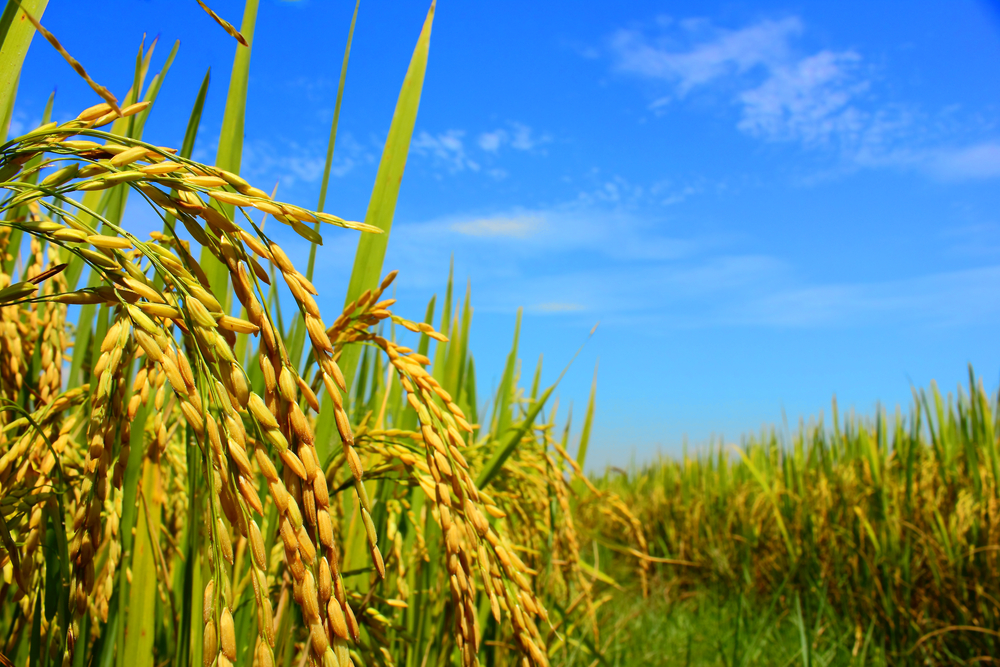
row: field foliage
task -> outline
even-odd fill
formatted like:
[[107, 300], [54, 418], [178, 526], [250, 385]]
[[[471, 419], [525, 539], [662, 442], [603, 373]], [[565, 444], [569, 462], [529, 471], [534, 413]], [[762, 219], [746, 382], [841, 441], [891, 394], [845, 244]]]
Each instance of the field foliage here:
[[[679, 459], [663, 458], [626, 471], [609, 471], [595, 484], [622, 497], [644, 529], [646, 544], [623, 542], [619, 526], [607, 522], [592, 500], [581, 502], [579, 523], [600, 533], [599, 539], [618, 568], [655, 566], [656, 594], [672, 604], [692, 599], [711, 605], [728, 605], [725, 652], [740, 655], [739, 625], [752, 623], [761, 631], [782, 617], [802, 624], [801, 664], [828, 664], [835, 658], [844, 664], [875, 651], [894, 664], [961, 664], [978, 659], [992, 661], [1000, 649], [1000, 588], [997, 583], [1000, 551], [1000, 496], [997, 427], [1000, 416], [996, 395], [990, 397], [970, 371], [969, 385], [946, 397], [934, 386], [916, 393], [908, 413], [839, 416], [835, 402], [830, 423], [819, 420], [790, 433], [771, 430], [745, 439], [741, 446], [716, 446]], [[813, 645], [825, 647], [822, 660], [810, 659]], [[752, 634], [744, 628], [743, 649], [749, 649]]]
[[[178, 46], [162, 60], [154, 44], [138, 48], [133, 85], [120, 103], [41, 24], [45, 0], [9, 1], [0, 20], [0, 115], [9, 125], [21, 63], [36, 30], [92, 86], [99, 102], [65, 123], [51, 122], [51, 98], [41, 126], [0, 146], [0, 523], [3, 577], [0, 587], [0, 655], [16, 665], [324, 665], [546, 664], [570, 647], [592, 655], [600, 582], [587, 575], [570, 515], [571, 481], [581, 470], [555, 435], [554, 412], [543, 413], [555, 387], [521, 387], [516, 337], [498, 392], [478, 397], [469, 340], [472, 309], [469, 291], [460, 302], [449, 278], [442, 302], [432, 300], [421, 323], [398, 317], [389, 291], [397, 274], [382, 267], [421, 94], [434, 14], [431, 4], [402, 86], [364, 222], [353, 222], [323, 211], [358, 5], [349, 27], [319, 204], [308, 208], [276, 199], [238, 176], [257, 0], [248, 0], [239, 30], [199, 3], [233, 39], [236, 51], [215, 165], [191, 160], [210, 79], [191, 82], [192, 111], [182, 146], [165, 148], [143, 134]], [[359, 238], [343, 309], [324, 314], [312, 279], [326, 227], [343, 227]], [[283, 225], [312, 244], [303, 273], [274, 239], [273, 227]], [[160, 216], [163, 229], [141, 239], [130, 226], [128, 210], [148, 206]]]
[[[397, 274], [382, 267], [428, 64], [434, 5], [418, 32], [363, 222], [324, 211], [358, 6], [349, 25], [322, 183], [316, 206], [283, 202], [239, 176], [252, 48], [258, 1], [248, 0], [238, 29], [198, 1], [235, 50], [215, 164], [192, 160], [210, 78], [190, 82], [191, 114], [182, 144], [168, 147], [143, 132], [175, 54], [140, 43], [131, 87], [119, 101], [42, 26], [46, 0], [8, 0], [0, 22], [0, 360], [0, 663], [37, 667], [442, 665], [803, 664], [966, 664], [994, 660], [1000, 635], [998, 402], [974, 379], [954, 396], [920, 391], [907, 415], [838, 416], [788, 432], [766, 431], [741, 443], [589, 477], [583, 473], [596, 399], [596, 378], [577, 438], [537, 366], [530, 382], [518, 356], [519, 312], [500, 384], [492, 395], [477, 393], [476, 366], [470, 350], [473, 310], [470, 288], [460, 295], [451, 276], [420, 322], [398, 316], [392, 290]], [[24, 56], [38, 33], [94, 90], [96, 103], [65, 122], [54, 122], [51, 97], [40, 125], [23, 136], [7, 137]], [[312, 281], [325, 238], [358, 243], [343, 308], [328, 308], [341, 294], [318, 291]], [[129, 221], [136, 206], [155, 211], [163, 226], [143, 238]], [[309, 242], [309, 257], [292, 260], [278, 242], [295, 234]]]

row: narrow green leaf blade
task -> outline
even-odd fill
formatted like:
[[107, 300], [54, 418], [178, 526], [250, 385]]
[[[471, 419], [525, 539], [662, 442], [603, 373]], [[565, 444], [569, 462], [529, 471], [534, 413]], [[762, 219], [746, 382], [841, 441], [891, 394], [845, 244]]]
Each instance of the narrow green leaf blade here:
[[583, 426], [581, 433], [577, 456], [577, 464], [583, 469], [585, 463], [589, 442], [595, 406], [596, 397], [597, 381], [598, 364], [595, 364], [595, 368], [589, 400]]
[[[432, 1], [402, 86], [365, 218], [365, 222], [382, 230], [383, 234], [361, 234], [345, 303], [356, 300], [365, 290], [374, 288], [379, 284], [385, 254], [419, 105], [429, 52], [429, 44], [435, 7]], [[350, 383], [357, 360], [356, 347], [352, 356], [346, 349], [341, 371]]]
[[159, 493], [159, 469], [156, 463], [148, 459], [143, 462], [142, 489], [139, 499], [134, 551], [131, 564], [133, 578], [128, 598], [129, 602], [124, 655], [120, 657], [119, 664], [131, 667], [151, 667], [153, 663], [153, 642], [156, 629], [155, 606], [157, 599], [157, 576], [153, 551], [155, 547], [151, 539], [160, 535], [160, 510], [155, 498]]
[[198, 130], [211, 77], [211, 70], [209, 67], [204, 77], [190, 115], [180, 153], [181, 157], [190, 158], [193, 151]]
[[[395, 110], [364, 222], [383, 230], [382, 234], [362, 234], [359, 239], [354, 265], [345, 304], [355, 300], [361, 293], [378, 285], [399, 191], [405, 167], [420, 100], [429, 51], [429, 44], [435, 6], [432, 2], [405, 77]], [[316, 447], [321, 461], [327, 460], [335, 427], [332, 401], [324, 394], [317, 429]], [[340, 366], [348, 385], [352, 384], [359, 356], [360, 346], [351, 346], [344, 349], [340, 362]]]
[[[340, 113], [346, 80], [347, 71], [355, 26], [361, 0], [356, 0], [356, 3], [349, 31], [343, 59], [333, 117], [332, 121], [318, 203], [317, 211], [324, 211], [335, 146]], [[312, 280], [314, 273], [316, 253], [317, 249], [314, 245], [310, 250], [306, 276], [308, 280]], [[321, 223], [317, 221], [315, 228], [318, 233]]]
[[30, 21], [24, 19], [24, 9], [37, 19], [41, 19], [47, 5], [48, 0], [9, 0], [0, 19], [0, 117], [4, 123], [0, 128], [0, 134], [6, 136], [22, 65], [32, 39], [36, 31]]
[[555, 389], [557, 385], [552, 385], [534, 403], [523, 420], [512, 428], [506, 435], [490, 460], [484, 467], [476, 481], [477, 488], [485, 489], [500, 471], [508, 458], [516, 449], [521, 440], [533, 425], [534, 421]]
[[501, 383], [498, 392], [492, 417], [494, 434], [503, 434], [507, 429], [512, 418], [511, 409], [517, 363], [518, 346], [521, 323], [524, 308], [519, 308], [517, 314], [514, 335], [511, 352], [509, 353]]

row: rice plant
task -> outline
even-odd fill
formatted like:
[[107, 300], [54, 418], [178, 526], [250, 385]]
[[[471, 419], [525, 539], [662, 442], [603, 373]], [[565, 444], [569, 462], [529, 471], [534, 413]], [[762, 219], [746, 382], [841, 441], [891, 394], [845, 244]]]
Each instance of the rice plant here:
[[[4, 127], [9, 123], [21, 62], [36, 29], [103, 100], [64, 123], [49, 122], [52, 100], [41, 126], [0, 146], [0, 529], [3, 581], [0, 585], [0, 656], [17, 665], [339, 665], [546, 664], [571, 648], [596, 656], [596, 616], [606, 577], [583, 561], [571, 514], [572, 479], [582, 480], [581, 469], [554, 434], [555, 410], [543, 413], [554, 388], [520, 389], [516, 339], [500, 390], [484, 411], [477, 400], [474, 363], [468, 348], [471, 304], [454, 305], [450, 278], [437, 326], [433, 300], [422, 323], [397, 316], [387, 292], [397, 275], [381, 267], [426, 70], [434, 6], [428, 13], [403, 84], [365, 221], [356, 223], [323, 211], [354, 24], [350, 24], [320, 201], [315, 209], [279, 201], [239, 176], [243, 121], [257, 1], [248, 0], [240, 30], [198, 2], [238, 43], [215, 165], [190, 159], [209, 80], [202, 81], [180, 149], [144, 140], [143, 128], [178, 47], [147, 82], [155, 48], [140, 46], [132, 87], [121, 101], [92, 78], [41, 24], [45, 0], [10, 0], [0, 20], [0, 74]], [[355, 231], [361, 236], [343, 310], [324, 319], [312, 279], [323, 224]], [[286, 225], [314, 245], [304, 274], [267, 233], [265, 223]], [[163, 228], [142, 239], [129, 228], [128, 199], [159, 214]]]
[[721, 445], [676, 460], [665, 457], [623, 473], [610, 471], [594, 484], [621, 496], [637, 516], [649, 548], [621, 537], [620, 522], [608, 521], [604, 505], [583, 500], [579, 522], [597, 533], [616, 568], [655, 567], [656, 595], [676, 602], [706, 594], [719, 601], [746, 600], [758, 611], [773, 607], [773, 617], [803, 618], [803, 664], [810, 664], [810, 650], [820, 634], [836, 635], [840, 664], [849, 664], [863, 651], [882, 654], [890, 664], [966, 664], [995, 657], [1000, 649], [1000, 589], [997, 582], [1000, 491], [996, 432], [1000, 411], [996, 395], [990, 397], [970, 369], [969, 386], [946, 398], [935, 386], [915, 394], [908, 414], [839, 417], [835, 401], [831, 423], [805, 424], [786, 440], [773, 429], [745, 439], [740, 447]]

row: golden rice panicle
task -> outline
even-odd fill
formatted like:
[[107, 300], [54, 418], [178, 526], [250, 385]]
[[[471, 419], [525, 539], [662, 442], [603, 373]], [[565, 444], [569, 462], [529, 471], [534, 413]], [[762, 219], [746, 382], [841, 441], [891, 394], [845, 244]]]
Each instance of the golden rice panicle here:
[[87, 437], [88, 446], [84, 468], [87, 475], [83, 489], [87, 501], [79, 509], [74, 521], [75, 534], [70, 546], [70, 556], [75, 565], [75, 597], [72, 601], [81, 615], [86, 608], [87, 594], [93, 584], [93, 559], [101, 534], [101, 510], [108, 493], [107, 477], [117, 433], [114, 407], [118, 402], [113, 400], [125, 386], [120, 374], [128, 365], [124, 356], [128, 354], [131, 327], [129, 319], [122, 313], [107, 330], [100, 347], [101, 351], [93, 370], [96, 387], [92, 392]]
[[[297, 582], [305, 582], [304, 565], [313, 563], [317, 554], [306, 525], [314, 532], [325, 552], [321, 560], [330, 570], [330, 588], [339, 592], [338, 599], [343, 617], [353, 618], [353, 613], [343, 594], [326, 478], [314, 447], [312, 427], [297, 402], [297, 388], [304, 385], [280, 353], [280, 342], [269, 337], [270, 326], [259, 306], [248, 271], [232, 253], [228, 255], [228, 266], [234, 282], [234, 291], [246, 308], [251, 322], [261, 328], [264, 353], [259, 356], [266, 394], [263, 399], [251, 393], [247, 406], [262, 428], [264, 436], [278, 451], [288, 471], [293, 473], [294, 479], [287, 480], [291, 495], [278, 485], [278, 479], [268, 480], [272, 493], [289, 507], [281, 522], [287, 564]], [[257, 247], [248, 234], [241, 238], [249, 243], [258, 255], [271, 260], [281, 273], [300, 307], [322, 380], [334, 399], [336, 424], [342, 437], [365, 515], [370, 511], [370, 504], [361, 481], [363, 472], [353, 444], [350, 424], [341, 397], [341, 391], [345, 389], [343, 377], [333, 358], [333, 347], [312, 296], [316, 289], [296, 269], [282, 249], [275, 243]], [[378, 571], [384, 575], [384, 567], [374, 539], [374, 528], [368, 518], [366, 530]], [[315, 638], [311, 646], [317, 659], [323, 659], [327, 649]], [[328, 628], [327, 640], [332, 639], [337, 622], [321, 619]], [[297, 511], [300, 505], [304, 511], [304, 517]], [[289, 440], [298, 446], [289, 449]], [[318, 407], [314, 394], [311, 403]]]
[[[38, 404], [49, 404], [62, 389], [62, 376], [61, 371], [64, 352], [69, 342], [66, 336], [65, 325], [67, 308], [57, 303], [38, 304], [38, 311], [41, 311], [41, 328], [38, 343], [40, 349], [38, 387]], [[48, 261], [43, 274], [58, 268], [57, 273], [45, 279], [42, 285], [40, 296], [46, 296], [65, 291], [67, 286], [65, 277], [62, 272], [58, 254], [53, 246], [47, 248]]]
[[[279, 386], [279, 374], [275, 373], [275, 363], [286, 372], [292, 372], [282, 365], [283, 350], [277, 340], [274, 350], [266, 350], [266, 341], [258, 358], [264, 378], [264, 397], [250, 391], [246, 403], [247, 411], [260, 429], [265, 441], [275, 448], [285, 465], [285, 480], [281, 479], [275, 466], [262, 447], [256, 448], [254, 456], [279, 512], [279, 531], [284, 547], [285, 564], [299, 591], [315, 591], [315, 581], [307, 566], [315, 561], [317, 554], [310, 533], [310, 527], [333, 547], [331, 519], [328, 514], [328, 497], [323, 476], [318, 471], [316, 455], [310, 438], [307, 445], [302, 439], [301, 426], [294, 426], [294, 411], [299, 410], [297, 403], [286, 400], [287, 389], [281, 390]], [[310, 623], [324, 628], [325, 619], [321, 617], [318, 599], [308, 594], [300, 595], [296, 599]], [[254, 566], [264, 573], [263, 562], [263, 545], [255, 524], [251, 523], [249, 538]], [[240, 441], [245, 439], [245, 433], [229, 439], [230, 452], [240, 468], [248, 468], [249, 460]], [[251, 484], [239, 486], [247, 505], [260, 507], [260, 501], [252, 498], [256, 493]], [[314, 659], [321, 660], [326, 649], [317, 637], [311, 641]], [[301, 458], [290, 448], [289, 438], [298, 442]], [[325, 504], [316, 507], [316, 484], [322, 484], [319, 497]], [[258, 321], [262, 327], [271, 325], [261, 314]], [[260, 600], [262, 609], [271, 609], [268, 601]], [[229, 420], [226, 427], [231, 430], [238, 420]], [[305, 523], [300, 503], [309, 519], [309, 526]], [[265, 629], [264, 634], [273, 641], [270, 631]], [[262, 613], [262, 618], [269, 616], [269, 612]], [[239, 280], [238, 272], [233, 281]]]
[[122, 116], [122, 111], [119, 107], [116, 98], [112, 95], [108, 89], [95, 82], [87, 73], [81, 64], [73, 58], [59, 42], [54, 35], [41, 25], [39, 21], [22, 7], [22, 11], [25, 15], [38, 31], [63, 57], [80, 76], [90, 85], [93, 90], [105, 100], [118, 117]]
[[[449, 431], [457, 427], [450, 410], [442, 411], [435, 403], [436, 399], [450, 404], [450, 398], [419, 363], [408, 358], [395, 343], [378, 336], [371, 336], [372, 340], [385, 350], [390, 362], [395, 366], [410, 403], [417, 413], [425, 455], [426, 466], [433, 479], [427, 494], [435, 504], [435, 516], [445, 537], [446, 557], [456, 625], [455, 639], [465, 664], [475, 664], [480, 638], [475, 600], [476, 592], [472, 569], [474, 546], [482, 536], [465, 520], [472, 517], [482, 530], [481, 514], [467, 515], [466, 507], [473, 508], [478, 496], [474, 483], [466, 471], [467, 463], [453, 444], [448, 446], [444, 443], [454, 437]], [[377, 296], [358, 301], [373, 303]], [[461, 445], [461, 438], [454, 439]]]

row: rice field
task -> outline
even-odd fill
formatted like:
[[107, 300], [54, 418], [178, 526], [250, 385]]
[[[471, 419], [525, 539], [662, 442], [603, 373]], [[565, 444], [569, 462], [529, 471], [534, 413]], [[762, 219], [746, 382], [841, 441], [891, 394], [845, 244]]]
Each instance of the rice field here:
[[[434, 5], [419, 31], [363, 222], [324, 210], [355, 21], [350, 23], [318, 207], [280, 201], [239, 175], [256, 0], [249, 0], [238, 28], [200, 2], [236, 51], [215, 163], [191, 159], [210, 80], [202, 81], [180, 146], [166, 146], [143, 131], [174, 57], [140, 45], [131, 88], [119, 101], [43, 27], [46, 0], [10, 0], [0, 18], [0, 250], [0, 665], [244, 666], [718, 664], [949, 664], [991, 660], [998, 650], [996, 402], [970, 374], [970, 387], [948, 398], [930, 387], [904, 415], [832, 416], [784, 437], [769, 431], [742, 442], [593, 477], [584, 474], [597, 382], [575, 438], [573, 419], [560, 412], [555, 386], [541, 386], [541, 363], [529, 381], [517, 354], [521, 313], [499, 387], [489, 397], [478, 391], [471, 349], [472, 293], [459, 294], [450, 275], [420, 322], [402, 318], [391, 295], [396, 273], [383, 264], [428, 60]], [[54, 123], [51, 98], [40, 127], [7, 138], [23, 57], [37, 32], [35, 48], [55, 48], [95, 92], [95, 105]], [[325, 231], [335, 226], [357, 236], [358, 248], [342, 309], [312, 283]], [[265, 230], [283, 224], [312, 245], [305, 267], [297, 265]], [[155, 211], [163, 226], [142, 239], [131, 227], [125, 204]]]
[[719, 444], [678, 460], [664, 458], [623, 472], [608, 471], [595, 485], [622, 498], [634, 512], [645, 533], [645, 545], [616, 539], [621, 529], [603, 519], [600, 509], [581, 502], [579, 523], [600, 534], [595, 539], [626, 581], [629, 563], [645, 579], [649, 565], [655, 568], [652, 596], [669, 606], [697, 600], [702, 608], [718, 605], [728, 618], [729, 640], [720, 643], [715, 655], [747, 657], [719, 664], [772, 664], [749, 658], [765, 632], [776, 631], [784, 618], [794, 641], [790, 664], [866, 664], [876, 659], [893, 664], [968, 664], [993, 661], [998, 652], [997, 530], [998, 524], [997, 394], [989, 396], [970, 368], [969, 385], [945, 396], [936, 386], [917, 392], [907, 414], [839, 415], [835, 401], [828, 423], [820, 418], [788, 435], [772, 430], [747, 437], [739, 446]]

